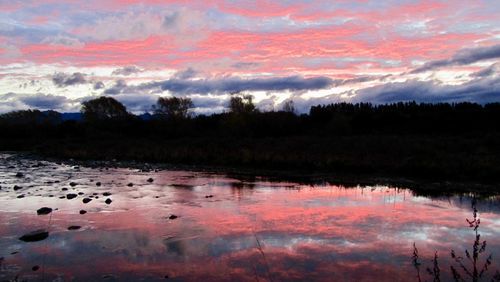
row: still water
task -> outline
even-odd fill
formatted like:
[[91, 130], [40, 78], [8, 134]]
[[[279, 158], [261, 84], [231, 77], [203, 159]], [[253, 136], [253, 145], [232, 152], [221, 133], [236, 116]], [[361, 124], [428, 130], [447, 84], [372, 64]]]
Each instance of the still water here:
[[[288, 182], [271, 182], [258, 178], [243, 180], [215, 173], [170, 170], [152, 171], [118, 168], [87, 168], [19, 158], [14, 155], [0, 153], [0, 281], [169, 281], [418, 281], [418, 274], [423, 280], [432, 281], [436, 275], [436, 261], [441, 281], [453, 281], [450, 266], [455, 266], [464, 280], [473, 280], [450, 255], [451, 249], [464, 258], [460, 261], [473, 274], [473, 260], [468, 260], [464, 251], [468, 249], [472, 257], [476, 235], [465, 219], [473, 220], [472, 195], [430, 198], [416, 195], [403, 187], [371, 186], [343, 187], [326, 183], [313, 185]], [[489, 282], [500, 267], [500, 197], [476, 199], [479, 219], [480, 249], [483, 241], [488, 241], [476, 264], [479, 273], [491, 253], [491, 264], [481, 277]], [[40, 228], [50, 233], [47, 238], [33, 242], [24, 242], [18, 238]], [[41, 206], [53, 208], [52, 214], [36, 215]], [[418, 252], [418, 259], [414, 258], [414, 242]], [[75, 194], [76, 198], [68, 199], [67, 194]]]

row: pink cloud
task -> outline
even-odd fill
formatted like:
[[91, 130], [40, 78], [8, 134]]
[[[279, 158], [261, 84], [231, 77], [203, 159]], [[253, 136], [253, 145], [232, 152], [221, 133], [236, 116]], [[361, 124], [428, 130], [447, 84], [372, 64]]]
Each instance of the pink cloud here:
[[58, 45], [56, 46], [48, 44], [29, 45], [22, 48], [23, 58], [40, 63], [49, 63], [64, 62], [79, 65], [93, 66], [104, 65], [125, 65], [138, 64], [145, 65], [149, 64], [156, 65], [166, 61], [166, 56], [172, 52], [173, 48], [171, 43], [173, 39], [167, 36], [150, 37], [143, 40], [115, 41], [109, 41], [90, 43], [85, 44], [83, 47], [75, 47]]
[[[459, 49], [480, 44], [491, 45], [493, 33], [447, 31], [446, 21], [461, 21], [473, 23], [482, 17], [477, 11], [483, 8], [481, 4], [460, 2], [465, 7], [470, 7], [473, 11], [442, 22], [437, 19], [457, 4], [438, 1], [423, 1], [416, 3], [394, 5], [386, 9], [362, 10], [367, 1], [357, 1], [358, 7], [350, 9], [352, 1], [335, 2], [343, 8], [330, 8], [321, 1], [304, 3], [286, 3], [268, 0], [248, 1], [230, 1], [220, 0], [198, 1], [174, 0], [114, 0], [103, 3], [94, 0], [71, 4], [87, 12], [99, 9], [106, 12], [95, 20], [68, 27], [66, 31], [68, 35], [50, 35], [35, 45], [16, 38], [15, 46], [12, 40], [0, 42], [1, 62], [65, 63], [70, 65], [85, 66], [113, 65], [164, 66], [181, 69], [194, 67], [207, 73], [228, 75], [267, 72], [281, 75], [292, 73], [356, 74], [367, 69], [373, 72], [388, 72], [403, 71], [413, 67], [413, 61], [437, 60], [451, 56]], [[238, 25], [222, 26], [207, 24], [208, 14], [203, 11], [212, 9], [226, 15], [230, 14], [244, 17], [251, 21], [261, 19], [281, 19], [286, 15], [299, 26], [271, 29], [238, 29]], [[145, 6], [167, 12], [177, 9], [187, 12], [180, 25], [167, 29], [163, 28], [164, 14], [144, 12]], [[37, 0], [0, 6], [0, 10], [28, 7], [47, 4], [67, 3], [61, 0]], [[39, 15], [30, 20], [37, 25], [42, 25], [53, 18], [57, 21], [58, 13], [52, 15]], [[420, 21], [426, 22], [421, 31], [411, 30], [411, 24]], [[338, 19], [338, 23], [311, 25], [303, 22], [316, 23]], [[395, 30], [404, 23], [410, 26], [409, 32]], [[20, 56], [8, 56], [14, 46], [19, 50]], [[238, 69], [235, 65], [251, 67]], [[385, 62], [397, 62], [396, 66]]]

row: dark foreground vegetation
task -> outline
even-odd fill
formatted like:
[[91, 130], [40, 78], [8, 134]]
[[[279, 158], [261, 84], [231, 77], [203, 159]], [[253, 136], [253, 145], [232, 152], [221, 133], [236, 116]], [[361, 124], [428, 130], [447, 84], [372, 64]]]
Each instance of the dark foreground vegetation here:
[[160, 98], [149, 118], [140, 118], [127, 112], [125, 107], [113, 99], [104, 97], [83, 103], [82, 111], [83, 119], [79, 121], [71, 120], [63, 121], [60, 113], [51, 111], [43, 112], [35, 110], [13, 112], [0, 116], [0, 150], [32, 151], [43, 156], [84, 160], [128, 160], [193, 165], [210, 165], [309, 172], [362, 174], [413, 177], [457, 181], [466, 180], [484, 182], [498, 182], [500, 176], [500, 103], [481, 105], [469, 103], [447, 104], [432, 104], [400, 103], [387, 105], [351, 104], [346, 103], [312, 107], [308, 114], [296, 115], [292, 101], [287, 103], [282, 111], [260, 112], [253, 106], [251, 97], [234, 95], [231, 100], [228, 112], [219, 114], [191, 116], [188, 111], [193, 105], [189, 99], [175, 98]]

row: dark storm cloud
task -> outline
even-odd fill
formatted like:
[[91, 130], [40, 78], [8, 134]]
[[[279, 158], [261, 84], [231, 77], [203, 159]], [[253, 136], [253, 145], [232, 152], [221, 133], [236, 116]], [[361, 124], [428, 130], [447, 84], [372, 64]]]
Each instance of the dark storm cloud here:
[[354, 77], [355, 78], [343, 79], [337, 79], [332, 82], [333, 86], [340, 86], [352, 84], [360, 83], [378, 80], [382, 81], [389, 77], [393, 76], [389, 74], [390, 75], [378, 76], [370, 76], [370, 75]]
[[190, 79], [196, 76], [197, 72], [197, 71], [192, 68], [188, 68], [188, 69], [181, 71], [178, 72], [174, 74], [174, 78], [183, 80], [188, 79]]
[[52, 80], [54, 84], [58, 87], [63, 87], [80, 84], [84, 84], [88, 82], [86, 79], [84, 74], [79, 72], [76, 72], [72, 74], [62, 73], [57, 73], [52, 76]]
[[138, 86], [138, 89], [145, 90], [159, 88], [164, 91], [168, 91], [180, 94], [198, 94], [221, 93], [228, 93], [246, 91], [283, 91], [288, 90], [293, 91], [314, 90], [323, 89], [331, 86], [333, 82], [330, 78], [324, 77], [305, 78], [298, 76], [292, 76], [288, 77], [268, 78], [245, 79], [232, 77], [217, 79], [189, 80], [175, 79], [175, 78], [163, 81], [146, 83]]
[[112, 72], [112, 75], [116, 75], [129, 76], [129, 75], [141, 72], [142, 70], [135, 66], [128, 66], [121, 68], [117, 69]]
[[[143, 93], [149, 91], [157, 92], [159, 91], [169, 91], [175, 94], [187, 95], [192, 94], [200, 94], [200, 95], [220, 93], [230, 93], [246, 91], [283, 91], [287, 90], [294, 91], [314, 90], [323, 89], [332, 86], [334, 81], [329, 78], [325, 77], [304, 78], [299, 76], [295, 76], [274, 78], [267, 78], [245, 79], [234, 77], [230, 77], [214, 79], [185, 79], [195, 74], [194, 70], [188, 70], [178, 73], [171, 79], [163, 81], [156, 81], [144, 83], [137, 86], [127, 86], [123, 80], [119, 80], [114, 86], [105, 90], [104, 94], [109, 94], [113, 95], [125, 93]], [[184, 79], [178, 78], [179, 77], [184, 77]]]
[[94, 83], [93, 88], [95, 90], [103, 89], [105, 86], [103, 82], [102, 81], [98, 81]]
[[151, 110], [152, 105], [156, 103], [158, 96], [147, 94], [119, 94], [112, 97], [120, 102], [125, 105], [128, 111], [137, 112], [142, 112]]
[[483, 77], [487, 77], [495, 74], [499, 68], [500, 64], [498, 63], [496, 63], [492, 65], [481, 70], [471, 74], [470, 76], [473, 77], [479, 77], [479, 78]]
[[74, 101], [68, 99], [64, 96], [60, 96], [40, 93], [34, 94], [14, 93], [11, 92], [0, 95], [0, 113], [8, 112], [15, 110], [33, 108], [44, 110], [73, 110], [72, 105]]
[[209, 108], [207, 109], [214, 108], [224, 107], [228, 104], [229, 98], [224, 97], [218, 97], [198, 96], [193, 96], [189, 97], [193, 102], [194, 106], [198, 108]]
[[67, 98], [63, 96], [59, 96], [42, 94], [36, 94], [34, 95], [22, 95], [18, 98], [21, 102], [30, 107], [40, 109], [56, 109], [61, 108], [68, 102]]
[[122, 93], [125, 89], [129, 88], [124, 80], [120, 80], [116, 81], [115, 85], [110, 88], [106, 89], [104, 92], [104, 94], [114, 95]]
[[452, 58], [444, 60], [440, 60], [432, 61], [426, 63], [421, 67], [417, 68], [409, 73], [419, 73], [436, 69], [449, 66], [454, 66], [467, 65], [481, 61], [486, 60], [500, 58], [500, 44], [486, 47], [481, 47], [461, 50], [455, 54]]
[[433, 80], [429, 81], [413, 80], [402, 82], [389, 83], [359, 90], [355, 92], [352, 102], [369, 102], [377, 104], [398, 102], [403, 101], [413, 101], [430, 103], [447, 102], [461, 102], [465, 101], [481, 103], [496, 102], [500, 101], [500, 78], [486, 78], [484, 79], [476, 79], [460, 85], [449, 85]]

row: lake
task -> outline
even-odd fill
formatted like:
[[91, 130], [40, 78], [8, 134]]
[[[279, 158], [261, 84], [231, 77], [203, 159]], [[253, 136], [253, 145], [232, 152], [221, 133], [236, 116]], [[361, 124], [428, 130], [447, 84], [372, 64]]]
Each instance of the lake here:
[[[490, 281], [500, 266], [500, 197], [477, 197], [471, 194], [431, 198], [417, 195], [404, 187], [391, 187], [380, 185], [347, 187], [325, 183], [306, 184], [302, 183], [269, 181], [258, 177], [241, 179], [217, 173], [168, 170], [143, 170], [127, 168], [91, 168], [23, 158], [10, 154], [0, 154], [0, 280], [53, 281], [350, 281], [418, 281], [418, 274], [424, 280], [431, 281], [438, 275], [442, 281], [453, 281], [452, 266], [466, 281], [473, 280], [461, 267], [461, 262], [473, 276], [478, 276], [491, 253], [489, 268], [482, 274], [483, 281]], [[480, 236], [476, 249], [478, 256], [475, 275], [473, 259], [468, 260], [465, 249], [473, 256], [476, 233], [465, 219], [473, 220], [473, 206], [477, 208], [480, 221], [477, 231]], [[49, 237], [24, 241], [19, 238], [41, 228]], [[51, 207], [52, 213], [38, 215], [37, 210], [43, 207]], [[452, 259], [451, 250], [464, 259]]]

